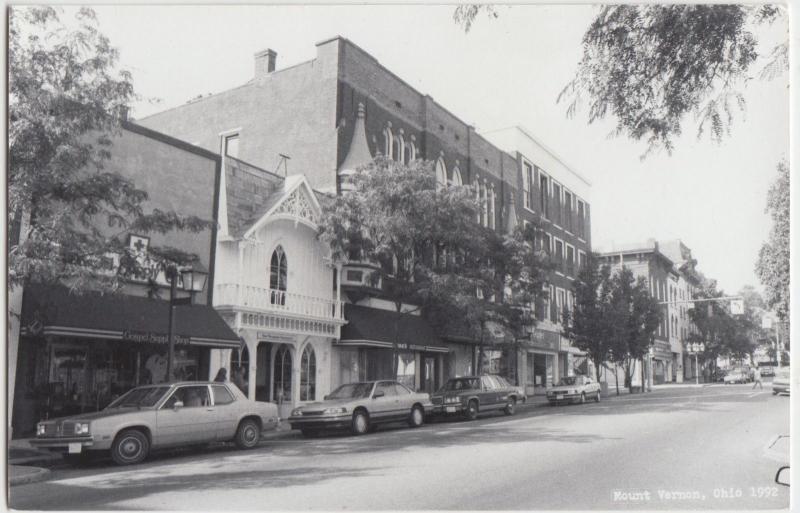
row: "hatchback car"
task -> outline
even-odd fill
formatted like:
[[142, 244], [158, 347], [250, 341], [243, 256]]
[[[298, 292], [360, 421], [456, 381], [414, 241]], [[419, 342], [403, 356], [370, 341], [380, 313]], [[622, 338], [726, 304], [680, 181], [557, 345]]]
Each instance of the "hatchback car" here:
[[238, 388], [227, 383], [207, 382], [180, 382], [172, 384], [151, 385], [134, 388], [114, 401], [101, 411], [38, 422], [36, 438], [30, 441], [31, 445], [64, 453], [67, 459], [75, 460], [80, 455], [86, 452], [110, 451], [113, 460], [120, 466], [142, 462], [152, 449], [201, 444], [217, 441], [234, 441], [239, 448], [248, 449], [256, 446], [263, 431], [275, 429], [280, 421], [275, 404], [252, 401], [246, 398]]
[[526, 396], [520, 388], [510, 384], [503, 377], [490, 375], [462, 377], [449, 379], [444, 386], [432, 396], [435, 414], [446, 415], [460, 415], [470, 420], [474, 420], [480, 412], [496, 410], [502, 411], [508, 415], [513, 415], [517, 404], [525, 401]]
[[425, 415], [431, 412], [433, 406], [428, 393], [415, 393], [402, 384], [395, 381], [387, 381], [383, 380], [345, 384], [339, 387], [321, 401], [307, 404], [294, 409], [289, 420], [292, 429], [300, 430], [304, 436], [314, 436], [323, 430], [348, 428], [354, 435], [362, 435], [380, 424], [394, 422], [407, 422], [410, 427], [420, 427], [424, 422]]
[[552, 405], [563, 403], [571, 403], [575, 402], [584, 403], [590, 398], [598, 402], [601, 400], [601, 388], [599, 383], [584, 375], [562, 377], [557, 385], [547, 390], [547, 396], [548, 402]]

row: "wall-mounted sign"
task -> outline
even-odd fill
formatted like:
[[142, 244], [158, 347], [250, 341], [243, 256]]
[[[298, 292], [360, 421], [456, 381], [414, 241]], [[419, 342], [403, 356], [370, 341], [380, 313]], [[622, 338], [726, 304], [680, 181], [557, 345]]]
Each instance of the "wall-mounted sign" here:
[[271, 332], [257, 331], [257, 338], [261, 341], [273, 342], [284, 343], [294, 343], [296, 339], [293, 336]]
[[[130, 330], [125, 330], [122, 335], [122, 340], [124, 341], [140, 343], [145, 343], [168, 344], [168, 334], [162, 333], [149, 332]], [[176, 334], [172, 336], [175, 344], [190, 344], [190, 337]]]
[[560, 334], [555, 332], [544, 330], [537, 327], [531, 335], [531, 344], [535, 347], [546, 349], [553, 351], [559, 351]]

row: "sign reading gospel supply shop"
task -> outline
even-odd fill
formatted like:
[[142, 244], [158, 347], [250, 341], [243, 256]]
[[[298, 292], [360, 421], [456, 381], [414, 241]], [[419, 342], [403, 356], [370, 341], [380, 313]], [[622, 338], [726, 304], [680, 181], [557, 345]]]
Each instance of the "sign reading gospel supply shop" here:
[[[141, 343], [147, 343], [168, 344], [168, 334], [162, 333], [128, 330], [122, 332], [122, 340], [127, 341]], [[174, 334], [173, 337], [174, 344], [190, 344], [190, 337]]]

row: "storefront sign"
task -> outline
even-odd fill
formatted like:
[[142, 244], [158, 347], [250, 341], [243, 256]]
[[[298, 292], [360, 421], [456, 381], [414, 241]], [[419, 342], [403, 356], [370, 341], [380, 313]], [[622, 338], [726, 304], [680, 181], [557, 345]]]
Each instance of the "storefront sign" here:
[[[125, 341], [141, 343], [145, 343], [168, 344], [168, 334], [160, 333], [127, 330], [122, 333], [122, 340]], [[190, 344], [190, 338], [182, 335], [176, 334], [172, 336], [175, 344]]]
[[294, 343], [296, 339], [292, 336], [270, 332], [258, 331], [257, 334], [257, 338], [261, 341], [266, 341], [280, 343]]
[[531, 335], [531, 342], [534, 347], [555, 351], [559, 350], [560, 337], [559, 333], [544, 330], [536, 328]]

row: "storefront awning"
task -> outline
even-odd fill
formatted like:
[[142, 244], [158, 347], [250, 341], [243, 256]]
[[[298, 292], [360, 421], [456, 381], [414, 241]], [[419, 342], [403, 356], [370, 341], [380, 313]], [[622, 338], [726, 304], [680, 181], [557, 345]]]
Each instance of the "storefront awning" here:
[[399, 337], [398, 341], [401, 349], [409, 348], [416, 351], [437, 352], [446, 353], [450, 350], [443, 345], [428, 323], [420, 315], [406, 314], [398, 314], [397, 312], [349, 304], [345, 304], [345, 317], [348, 323], [342, 327], [340, 340], [336, 345], [345, 346], [355, 346], [393, 348], [395, 321], [399, 318]]
[[[120, 340], [136, 343], [167, 343], [168, 337], [169, 307], [168, 301], [121, 294], [101, 294], [97, 292], [86, 292], [80, 295], [71, 294], [66, 287], [29, 284], [24, 288], [21, 327], [22, 335], [49, 335]], [[239, 348], [241, 343], [239, 338], [210, 305], [175, 305], [174, 318], [175, 343], [222, 348]]]

